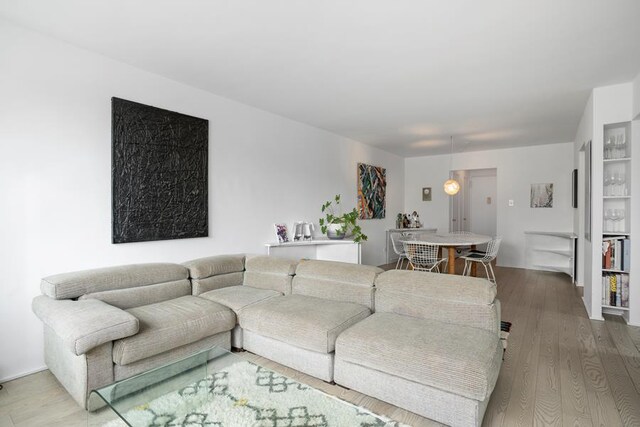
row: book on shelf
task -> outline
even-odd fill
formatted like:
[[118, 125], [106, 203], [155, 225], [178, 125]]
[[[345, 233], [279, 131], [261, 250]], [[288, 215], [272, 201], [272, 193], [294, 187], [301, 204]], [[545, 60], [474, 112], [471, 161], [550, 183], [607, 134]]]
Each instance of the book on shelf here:
[[629, 302], [629, 275], [625, 274], [603, 274], [602, 279], [602, 304], [608, 306], [628, 308]]
[[602, 268], [606, 270], [614, 270], [628, 272], [630, 265], [630, 239], [625, 237], [604, 237], [602, 243]]

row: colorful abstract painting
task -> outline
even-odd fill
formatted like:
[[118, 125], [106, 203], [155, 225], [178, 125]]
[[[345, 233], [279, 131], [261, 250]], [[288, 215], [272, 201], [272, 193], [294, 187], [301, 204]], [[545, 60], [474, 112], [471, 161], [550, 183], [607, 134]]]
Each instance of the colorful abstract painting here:
[[359, 219], [381, 219], [385, 218], [386, 201], [386, 172], [385, 168], [359, 163], [358, 164], [358, 205]]

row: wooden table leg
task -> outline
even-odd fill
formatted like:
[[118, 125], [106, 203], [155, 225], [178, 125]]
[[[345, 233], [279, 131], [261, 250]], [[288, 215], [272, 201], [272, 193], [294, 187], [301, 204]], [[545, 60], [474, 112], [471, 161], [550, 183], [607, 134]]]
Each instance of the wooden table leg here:
[[[476, 262], [472, 262], [471, 265], [471, 276], [476, 277], [477, 277], [477, 264]], [[476, 250], [476, 245], [471, 245], [471, 251]]]
[[451, 274], [455, 274], [455, 247], [451, 246], [449, 247], [448, 248], [448, 273]]

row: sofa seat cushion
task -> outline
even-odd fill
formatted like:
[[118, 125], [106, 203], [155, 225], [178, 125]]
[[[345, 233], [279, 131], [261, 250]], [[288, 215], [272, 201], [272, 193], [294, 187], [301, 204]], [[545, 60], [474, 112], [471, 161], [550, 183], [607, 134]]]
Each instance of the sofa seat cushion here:
[[270, 338], [309, 350], [324, 353], [330, 353], [334, 351], [336, 338], [341, 332], [370, 315], [370, 309], [360, 304], [333, 301], [301, 295], [289, 295], [273, 298], [247, 307], [239, 313], [239, 323], [242, 328]]
[[498, 376], [502, 360], [502, 346], [497, 335], [481, 329], [400, 315], [392, 313], [376, 313], [347, 330], [338, 337], [336, 344], [336, 357], [342, 360], [403, 378], [418, 383], [472, 399], [482, 401], [492, 393]]
[[184, 296], [179, 298], [125, 310], [139, 320], [139, 330], [137, 334], [114, 342], [113, 351], [113, 362], [119, 365], [126, 365], [197, 341], [221, 332], [229, 331], [235, 326], [236, 318], [232, 310], [215, 302], [193, 296]]
[[244, 285], [240, 285], [212, 290], [199, 295], [199, 297], [218, 303], [230, 308], [237, 313], [244, 308], [259, 302], [282, 295], [282, 294], [274, 290], [260, 289]]

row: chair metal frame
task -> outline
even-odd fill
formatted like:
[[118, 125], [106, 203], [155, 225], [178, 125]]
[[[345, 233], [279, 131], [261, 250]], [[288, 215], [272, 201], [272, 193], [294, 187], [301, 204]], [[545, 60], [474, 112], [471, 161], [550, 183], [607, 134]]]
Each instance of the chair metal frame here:
[[488, 280], [495, 284], [497, 284], [494, 272], [492, 266], [492, 262], [497, 256], [502, 238], [500, 237], [494, 237], [487, 245], [487, 249], [486, 253], [471, 253], [460, 258], [465, 259], [465, 265], [463, 273], [464, 277], [470, 275], [471, 271], [471, 266], [473, 262], [481, 263], [485, 269], [486, 275]]
[[403, 243], [406, 255], [413, 270], [420, 271], [427, 271], [431, 272], [435, 271], [440, 273], [440, 264], [444, 264], [444, 269], [446, 270], [448, 259], [444, 258], [439, 258], [440, 246], [431, 244], [417, 242], [405, 241]]
[[[405, 252], [398, 249], [398, 244], [402, 244], [398, 239], [402, 237], [404, 233], [398, 232], [391, 232], [390, 235], [392, 246], [394, 251], [399, 257], [397, 261], [395, 269], [401, 269], [405, 259], [407, 262], [407, 269], [409, 265], [409, 260]], [[404, 245], [403, 248], [404, 250]]]

